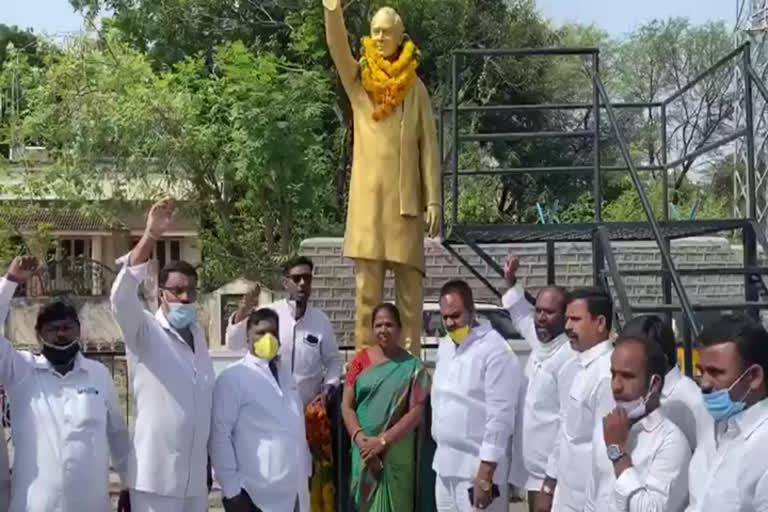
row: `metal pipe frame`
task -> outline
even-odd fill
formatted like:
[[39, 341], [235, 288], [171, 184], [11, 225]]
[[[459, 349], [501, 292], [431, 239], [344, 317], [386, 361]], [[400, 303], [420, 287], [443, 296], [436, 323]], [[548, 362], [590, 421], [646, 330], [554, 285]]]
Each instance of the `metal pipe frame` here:
[[548, 56], [589, 55], [598, 53], [599, 49], [595, 47], [584, 47], [580, 48], [536, 48], [514, 49], [462, 49], [453, 51], [451, 55], [458, 56], [458, 55], [465, 56]]
[[460, 135], [459, 142], [486, 142], [525, 139], [542, 138], [576, 138], [592, 136], [592, 131], [549, 131], [547, 132], [519, 132], [497, 133], [481, 133]]
[[[588, 166], [559, 166], [537, 167], [504, 168], [490, 169], [480, 169], [476, 170], [464, 169], [459, 170], [459, 176], [465, 176], [498, 175], [511, 175], [525, 173], [542, 173], [583, 172], [585, 173], [594, 171], [594, 166]], [[601, 166], [601, 172], [621, 172], [629, 170], [626, 166], [613, 166], [609, 167]], [[643, 172], [652, 171], [658, 171], [664, 168], [661, 166], [640, 166], [635, 169]], [[450, 172], [445, 172], [446, 175], [450, 175]]]
[[[673, 285], [677, 293], [680, 302], [694, 335], [698, 338], [699, 330], [690, 301], [680, 278], [675, 270], [675, 266], [670, 253], [667, 249], [658, 223], [655, 218], [651, 205], [645, 193], [637, 171], [632, 160], [628, 145], [620, 129], [613, 108], [607, 107], [606, 113], [615, 131], [622, 155], [629, 169], [630, 175], [650, 225], [651, 230], [659, 248], [666, 268], [670, 270]], [[596, 86], [606, 105], [610, 105], [610, 99], [606, 91], [599, 74], [593, 72], [592, 77]]]
[[748, 67], [748, 73], [751, 79], [751, 83], [755, 85], [762, 96], [764, 100], [768, 102], [768, 90], [756, 71], [751, 64]]
[[[696, 311], [739, 310], [747, 310], [753, 308], [764, 310], [768, 308], [768, 303], [756, 302], [736, 302], [732, 303], [712, 303], [692, 304], [692, 309]], [[632, 310], [637, 313], [681, 312], [682, 308], [679, 304], [656, 304], [640, 305], [636, 304], [632, 306]]]
[[453, 179], [452, 196], [453, 200], [452, 207], [452, 226], [458, 225], [458, 203], [459, 199], [458, 180], [459, 160], [458, 156], [459, 150], [459, 136], [458, 113], [458, 55], [454, 53], [452, 56], [451, 104], [453, 108], [452, 113], [452, 140], [451, 159], [453, 175]]
[[[600, 109], [601, 99], [597, 84], [593, 82], [593, 112], [594, 116], [593, 137], [593, 169], [592, 178], [594, 210], [594, 222], [598, 224], [602, 222], [602, 199], [600, 129]], [[600, 282], [600, 272], [604, 256], [603, 252], [605, 248], [598, 238], [599, 231], [594, 233], [592, 242], [593, 250], [592, 264], [593, 280], [595, 286], [599, 286]], [[593, 76], [599, 76], [599, 53], [592, 55], [592, 70]]]
[[[459, 106], [459, 112], [489, 112], [528, 111], [553, 110], [587, 110], [595, 108], [593, 103], [547, 103], [543, 104], [526, 104], [504, 105], [497, 105]], [[658, 108], [663, 106], [663, 102], [618, 102], [611, 105], [618, 109], [633, 109]], [[444, 107], [442, 110], [449, 112], [453, 111], [452, 107]], [[604, 109], [605, 105], [601, 103], [599, 108]]]
[[733, 59], [742, 52], [749, 52], [749, 44], [748, 42], [741, 45], [731, 52], [719, 60], [714, 64], [704, 71], [690, 82], [666, 98], [662, 103], [667, 105], [677, 99], [713, 73]]
[[[668, 158], [667, 108], [666, 104], [663, 104], [660, 112], [661, 134], [661, 149], [662, 177], [662, 217], [665, 222], [669, 222], [669, 193]], [[662, 290], [663, 302], [670, 305], [672, 301], [672, 284], [669, 278], [668, 269], [664, 268], [665, 272], [662, 275]], [[668, 325], [672, 326], [672, 315], [669, 313], [665, 315], [665, 319]], [[671, 251], [671, 246], [668, 239], [665, 238], [666, 247], [667, 251]]]
[[624, 284], [620, 274], [619, 268], [612, 250], [610, 239], [609, 235], [605, 226], [598, 226], [597, 231], [597, 236], [602, 246], [603, 255], [608, 267], [608, 272], [612, 278], [613, 284], [617, 294], [620, 307], [622, 311], [622, 315], [625, 323], [632, 319], [632, 310]]
[[[461, 264], [469, 270], [472, 275], [476, 278], [499, 299], [501, 299], [502, 295], [500, 291], [482, 274], [478, 271], [461, 255], [448, 243], [444, 242], [443, 245]], [[502, 274], [503, 276], [503, 269]]]
[[695, 158], [727, 144], [737, 139], [748, 135], [748, 129], [745, 128], [736, 132], [713, 143], [704, 146], [667, 164], [667, 168], [671, 169], [687, 161]]
[[[714, 273], [726, 275], [740, 275], [744, 274], [757, 275], [768, 274], [768, 267], [757, 266], [733, 267], [714, 266], [712, 267], [690, 268], [678, 268], [677, 272], [681, 275], [700, 276], [709, 275]], [[626, 270], [622, 271], [622, 275], [629, 276], [656, 276], [670, 273], [668, 269], [644, 269]]]

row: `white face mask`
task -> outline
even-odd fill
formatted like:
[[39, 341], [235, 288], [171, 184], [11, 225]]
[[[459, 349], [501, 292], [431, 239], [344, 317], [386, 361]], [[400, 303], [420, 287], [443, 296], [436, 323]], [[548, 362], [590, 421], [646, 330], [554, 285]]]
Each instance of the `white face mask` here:
[[654, 374], [651, 378], [648, 391], [644, 397], [638, 397], [637, 399], [630, 401], [616, 401], [617, 406], [625, 410], [629, 419], [635, 420], [647, 415], [647, 403], [653, 393], [652, 389], [655, 382], [661, 378]]

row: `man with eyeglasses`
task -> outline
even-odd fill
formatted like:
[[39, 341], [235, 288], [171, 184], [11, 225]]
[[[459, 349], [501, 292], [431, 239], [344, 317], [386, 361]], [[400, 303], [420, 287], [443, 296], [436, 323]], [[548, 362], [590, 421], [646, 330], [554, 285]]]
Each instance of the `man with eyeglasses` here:
[[[313, 263], [309, 258], [300, 256], [288, 261], [283, 268], [283, 284], [290, 297], [275, 302], [264, 307], [274, 310], [279, 316], [280, 361], [284, 369], [292, 374], [298, 388], [299, 394], [305, 407], [316, 400], [326, 399], [331, 388], [339, 385], [343, 363], [330, 320], [322, 310], [309, 305], [312, 283]], [[246, 325], [248, 316], [258, 303], [258, 289], [246, 295], [232, 319], [226, 333], [226, 345], [232, 350], [246, 352]]]
[[138, 296], [138, 287], [147, 274], [147, 264], [155, 244], [174, 222], [176, 206], [174, 199], [164, 199], [153, 206], [149, 212], [144, 235], [132, 251], [117, 262], [123, 265], [113, 285], [111, 297], [113, 315], [123, 334], [135, 403], [136, 417], [133, 439], [136, 457], [129, 466], [128, 479], [132, 512], [207, 512], [210, 477], [207, 454], [215, 376], [204, 333], [196, 322], [197, 302], [197, 276], [193, 266], [183, 261], [170, 263], [160, 271], [159, 280], [161, 306], [155, 314], [146, 311]]

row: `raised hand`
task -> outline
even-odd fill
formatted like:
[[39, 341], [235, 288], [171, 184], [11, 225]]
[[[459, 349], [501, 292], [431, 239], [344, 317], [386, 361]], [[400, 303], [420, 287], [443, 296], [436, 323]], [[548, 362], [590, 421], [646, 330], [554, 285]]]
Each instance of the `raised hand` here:
[[174, 198], [167, 197], [154, 204], [151, 208], [148, 215], [145, 231], [150, 238], [157, 240], [165, 233], [175, 220], [176, 210], [176, 202]]
[[6, 277], [8, 279], [19, 284], [25, 283], [39, 270], [40, 266], [38, 259], [33, 256], [17, 256], [12, 262], [7, 272]]
[[510, 287], [515, 285], [517, 279], [516, 274], [519, 268], [520, 262], [518, 257], [512, 254], [509, 254], [505, 262], [504, 267], [504, 276], [507, 283]]
[[261, 289], [259, 284], [255, 284], [253, 288], [246, 293], [240, 300], [238, 307], [235, 314], [234, 320], [235, 324], [244, 321], [248, 317], [253, 309], [258, 306]]

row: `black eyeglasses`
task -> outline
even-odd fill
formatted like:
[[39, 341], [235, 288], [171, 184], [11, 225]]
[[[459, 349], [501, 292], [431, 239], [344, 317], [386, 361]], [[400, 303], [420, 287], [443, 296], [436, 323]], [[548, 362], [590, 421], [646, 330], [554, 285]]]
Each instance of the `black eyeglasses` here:
[[196, 288], [174, 287], [168, 287], [160, 286], [159, 288], [168, 292], [174, 296], [178, 298], [186, 292], [188, 299], [192, 300], [196, 299], [198, 295], [198, 291]]
[[290, 280], [292, 280], [295, 284], [299, 284], [302, 280], [304, 280], [308, 282], [311, 282], [312, 278], [312, 274], [292, 274], [287, 276]]

